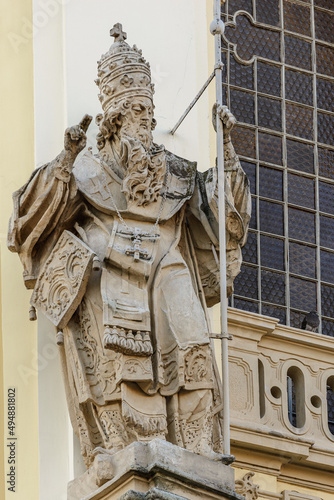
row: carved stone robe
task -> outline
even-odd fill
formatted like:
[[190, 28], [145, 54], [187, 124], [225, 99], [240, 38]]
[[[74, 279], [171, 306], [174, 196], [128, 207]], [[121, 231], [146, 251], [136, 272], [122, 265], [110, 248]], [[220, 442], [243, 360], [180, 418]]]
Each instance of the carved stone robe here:
[[[106, 164], [101, 157], [88, 152], [78, 159], [72, 173], [67, 171], [57, 159], [35, 171], [26, 185], [14, 194], [14, 212], [10, 223], [9, 248], [19, 253], [24, 267], [24, 280], [28, 288], [34, 288], [39, 277], [38, 288], [43, 288], [53, 272], [48, 299], [55, 308], [67, 307], [71, 293], [50, 261], [55, 250], [60, 260], [65, 259], [70, 279], [82, 298], [64, 327], [64, 346], [60, 348], [69, 409], [73, 426], [81, 442], [83, 456], [88, 466], [91, 462], [93, 449], [97, 446], [110, 449], [124, 446], [134, 440], [161, 437], [193, 450], [206, 432], [214, 450], [219, 451], [220, 442], [219, 415], [221, 401], [209, 336], [210, 332], [206, 307], [219, 302], [219, 273], [214, 250], [219, 250], [218, 241], [217, 173], [215, 167], [204, 173], [197, 172], [195, 164], [167, 152], [167, 179], [157, 201], [143, 206], [127, 201], [121, 190], [122, 184], [116, 159]], [[227, 158], [225, 181], [226, 196], [227, 280], [229, 294], [241, 263], [241, 247], [245, 241], [250, 212], [250, 199], [248, 181], [235, 155]], [[154, 353], [149, 356], [138, 356], [103, 348], [103, 338], [106, 326], [133, 333], [148, 332]], [[75, 282], [75, 266], [80, 266], [84, 251], [75, 246], [78, 239], [102, 264], [100, 271], [91, 271], [84, 281]], [[133, 227], [143, 234], [139, 253], [135, 260], [133, 244]]]

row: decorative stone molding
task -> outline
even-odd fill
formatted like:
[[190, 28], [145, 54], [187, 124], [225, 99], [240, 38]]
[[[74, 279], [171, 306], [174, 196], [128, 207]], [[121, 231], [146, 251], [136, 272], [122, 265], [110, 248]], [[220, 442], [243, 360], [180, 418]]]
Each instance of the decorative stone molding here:
[[235, 485], [236, 492], [244, 496], [246, 500], [256, 500], [259, 496], [259, 485], [255, 484], [254, 484], [252, 479], [255, 474], [254, 472], [249, 472], [245, 474], [241, 480], [236, 480]]
[[[229, 351], [231, 374], [235, 366], [249, 366], [247, 376], [239, 377], [231, 382], [231, 434], [233, 451], [236, 456], [236, 465], [262, 472], [270, 471], [286, 482], [298, 485], [308, 484], [313, 488], [319, 488], [334, 492], [332, 481], [324, 471], [334, 471], [334, 435], [329, 431], [326, 398], [326, 387], [333, 374], [334, 339], [317, 333], [293, 328], [278, 324], [276, 320], [251, 313], [229, 308], [229, 332], [233, 337]], [[302, 411], [301, 418], [295, 422], [289, 408], [287, 377], [295, 375], [296, 411]], [[238, 398], [241, 393], [244, 405], [254, 396], [254, 408], [246, 413]], [[250, 457], [253, 451], [258, 457], [255, 465]]]
[[313, 496], [302, 493], [300, 493], [293, 491], [284, 490], [282, 493], [282, 500], [322, 500], [321, 498], [317, 496]]

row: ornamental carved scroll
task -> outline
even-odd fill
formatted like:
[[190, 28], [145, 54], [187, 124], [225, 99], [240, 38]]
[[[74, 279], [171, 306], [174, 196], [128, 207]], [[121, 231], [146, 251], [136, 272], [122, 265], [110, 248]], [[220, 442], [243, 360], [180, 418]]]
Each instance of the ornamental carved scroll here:
[[65, 327], [80, 303], [85, 292], [95, 254], [85, 244], [69, 231], [65, 230], [47, 260], [42, 271], [39, 276], [33, 293], [31, 299], [31, 304], [45, 314], [50, 321], [57, 327], [61, 329]]

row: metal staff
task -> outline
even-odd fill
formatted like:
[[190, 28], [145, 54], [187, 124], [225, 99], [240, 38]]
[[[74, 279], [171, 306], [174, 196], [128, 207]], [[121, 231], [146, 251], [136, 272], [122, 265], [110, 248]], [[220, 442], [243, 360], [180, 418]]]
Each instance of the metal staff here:
[[214, 18], [210, 26], [210, 32], [215, 36], [215, 74], [217, 111], [216, 116], [217, 144], [218, 189], [219, 233], [219, 239], [220, 289], [221, 307], [220, 311], [221, 331], [221, 353], [222, 373], [223, 395], [223, 450], [225, 455], [230, 455], [230, 426], [229, 403], [229, 378], [228, 355], [228, 343], [229, 337], [227, 323], [227, 311], [226, 276], [226, 262], [225, 205], [224, 172], [224, 154], [223, 131], [223, 124], [218, 112], [219, 108], [223, 104], [222, 97], [222, 71], [223, 65], [221, 59], [221, 37], [224, 31], [224, 25], [221, 19], [221, 0], [214, 0]]
[[[224, 31], [224, 24], [221, 19], [220, 9], [221, 5], [221, 0], [213, 0], [214, 6], [214, 18], [210, 26], [210, 31], [215, 37], [215, 69], [191, 103], [171, 131], [172, 136], [193, 107], [215, 76], [216, 88], [216, 99], [217, 111], [216, 115], [217, 149], [218, 183], [219, 239], [220, 257], [219, 261], [220, 275], [220, 287], [221, 307], [220, 312], [221, 330], [221, 334], [217, 336], [211, 335], [212, 338], [221, 338], [221, 344], [222, 384], [223, 388], [223, 451], [225, 455], [230, 455], [230, 426], [229, 403], [229, 378], [228, 355], [228, 341], [231, 337], [228, 334], [227, 321], [227, 311], [226, 276], [226, 250], [225, 217], [224, 161], [223, 124], [218, 112], [219, 108], [223, 104], [222, 97], [222, 74], [223, 64], [221, 58], [221, 37]], [[217, 255], [213, 246], [213, 251], [215, 256]]]

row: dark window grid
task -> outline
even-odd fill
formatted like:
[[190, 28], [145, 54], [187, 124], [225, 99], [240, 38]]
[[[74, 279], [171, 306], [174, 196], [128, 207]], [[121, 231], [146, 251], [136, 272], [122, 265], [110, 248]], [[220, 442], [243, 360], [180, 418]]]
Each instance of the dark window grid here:
[[[234, 282], [234, 295], [248, 299], [252, 299], [255, 301], [261, 301], [260, 282], [259, 270], [259, 266], [251, 263], [246, 263], [243, 268], [244, 276], [243, 276], [242, 272], [238, 275]], [[242, 294], [243, 292], [247, 292], [243, 295]], [[247, 277], [246, 281], [243, 279]]]
[[334, 112], [334, 101], [333, 103], [334, 95], [334, 77], [330, 79], [329, 75], [324, 77], [322, 76], [316, 78], [316, 94], [317, 108], [321, 111], [329, 111]]
[[[321, 211], [319, 207], [319, 215], [322, 216], [322, 215], [328, 217], [332, 219], [334, 219], [334, 215], [333, 212], [326, 212], [322, 210]], [[327, 182], [327, 179], [326, 180]], [[332, 249], [333, 251], [333, 248]]]
[[333, 252], [333, 248], [327, 247], [326, 247], [322, 245], [323, 246], [319, 246], [319, 249], [322, 250], [326, 251]]
[[[229, 84], [230, 88], [233, 89], [246, 92], [251, 93], [254, 95], [258, 95], [259, 97], [263, 97], [278, 101], [282, 101], [283, 100], [282, 97], [277, 96], [259, 91], [254, 90], [245, 87], [241, 87], [235, 84]], [[290, 101], [293, 103], [295, 103], [295, 101]], [[306, 105], [305, 105], [306, 107], [308, 106]]]
[[[279, 237], [278, 235], [261, 231], [258, 231], [258, 262], [262, 270], [271, 270], [276, 272], [280, 274], [286, 274], [287, 269], [286, 267], [287, 263], [286, 254], [286, 245], [284, 236]], [[264, 246], [266, 242], [270, 248], [272, 253], [268, 253], [267, 251], [262, 249], [261, 253], [261, 245], [263, 242]], [[280, 246], [280, 242], [283, 249], [283, 255], [280, 257], [278, 259], [276, 253]]]
[[334, 323], [333, 318], [327, 318], [323, 317], [320, 319], [323, 319], [323, 324], [321, 320], [321, 325], [322, 329], [320, 330], [322, 333], [322, 334], [334, 337]]
[[330, 7], [323, 7], [325, 6], [321, 5], [321, 1], [320, 4], [317, 0], [313, 3], [315, 3], [315, 7], [317, 10], [326, 12], [332, 14], [334, 10], [334, 4]]
[[301, 245], [316, 249], [317, 247], [316, 243], [313, 244], [308, 242], [303, 241], [296, 238], [289, 237], [288, 240], [289, 242], [294, 243], [303, 244]]
[[303, 306], [305, 307], [304, 311], [309, 312], [312, 310], [317, 310], [319, 313], [318, 292], [319, 282], [315, 279], [310, 279], [300, 275], [294, 274], [290, 272], [288, 280], [289, 281], [290, 299], [290, 308], [296, 310], [303, 310]]
[[[257, 197], [261, 200], [270, 202], [281, 205], [282, 206], [284, 206], [284, 201], [276, 200], [277, 199], [273, 200], [272, 198], [267, 198], [269, 197], [263, 196], [262, 195]], [[264, 231], [260, 231], [265, 233], [267, 233]], [[281, 237], [283, 237], [282, 234]]]
[[[266, 63], [278, 65], [282, 65], [279, 60], [267, 58], [263, 56], [254, 55], [251, 61], [246, 61], [239, 56], [237, 52], [235, 52], [235, 50], [236, 44], [232, 43], [233, 42], [228, 42], [228, 50], [232, 52], [234, 54], [236, 59], [242, 64], [253, 64], [256, 59], [258, 59]], [[269, 28], [272, 29], [272, 27]], [[224, 36], [223, 39], [224, 41]]]
[[[238, 56], [237, 52], [235, 52], [235, 44], [227, 41], [228, 49], [226, 52], [232, 53], [239, 63], [244, 65], [252, 65], [256, 61], [262, 61], [268, 63], [274, 64], [276, 66], [281, 66], [286, 68], [295, 70], [299, 71], [302, 69], [302, 73], [314, 74], [316, 70], [315, 68], [310, 69], [306, 68], [301, 68], [295, 65], [291, 64], [288, 62], [274, 61], [265, 57], [258, 55], [254, 55], [254, 61], [245, 64], [245, 61]], [[299, 38], [300, 39], [308, 42], [312, 42], [312, 37], [299, 34], [295, 32], [284, 30], [287, 35], [291, 35], [295, 38]], [[321, 45], [327, 47], [332, 48], [334, 47], [334, 43], [330, 43], [320, 39], [315, 38], [315, 42], [320, 42]], [[271, 30], [281, 32], [282, 30], [269, 25], [264, 25], [262, 22], [261, 27], [267, 26]], [[314, 66], [313, 61], [315, 58], [314, 53], [315, 51], [313, 46], [312, 48], [312, 66]], [[325, 77], [331, 79], [331, 75], [325, 75]], [[232, 16], [229, 20], [229, 22], [233, 21]], [[255, 25], [261, 23], [255, 23]], [[323, 73], [317, 73], [323, 75]]]
[[[259, 309], [260, 305], [259, 301], [251, 298], [245, 297], [235, 294], [233, 294], [231, 302], [231, 306], [240, 310], [242, 310], [259, 313]], [[246, 306], [249, 302], [249, 306], [243, 308], [242, 305]], [[241, 306], [240, 304], [241, 301]]]
[[[282, 132], [275, 130], [270, 129], [262, 126], [257, 126], [253, 124], [243, 123], [240, 125], [243, 129], [244, 128], [252, 129], [254, 132], [257, 131], [269, 134], [275, 136], [279, 136], [283, 138], [285, 137], [292, 140], [302, 142], [309, 145], [313, 145], [313, 146], [318, 143], [312, 139], [308, 139], [303, 137], [299, 137], [291, 134]], [[324, 145], [325, 146], [326, 150], [328, 145], [319, 143], [323, 149]], [[332, 148], [327, 148], [332, 150], [333, 151], [334, 151], [332, 145]], [[291, 104], [297, 105], [298, 104], [290, 102], [292, 103]], [[239, 90], [243, 90], [245, 89], [241, 89]], [[240, 153], [239, 156], [241, 156]], [[301, 106], [304, 107], [306, 106]], [[309, 108], [312, 109], [314, 108]]]
[[289, 206], [299, 206], [304, 208], [308, 208], [312, 210], [316, 210], [316, 201], [315, 192], [317, 188], [314, 178], [310, 178], [306, 176], [300, 175], [300, 171], [297, 175], [289, 172], [288, 175], [288, 202]]
[[[276, 134], [272, 134], [272, 131], [263, 127], [262, 130], [263, 132], [267, 132], [273, 135], [287, 136], [285, 137], [290, 138], [296, 140], [296, 136], [288, 134], [284, 134], [285, 130], [281, 133]], [[303, 142], [307, 144], [314, 145], [314, 140], [302, 139], [301, 142]], [[283, 164], [286, 165], [286, 156], [287, 155], [283, 154]], [[314, 178], [316, 176], [312, 175], [306, 175], [306, 177]], [[291, 66], [292, 69], [297, 69], [298, 71], [299, 67]], [[261, 59], [262, 58], [259, 57], [255, 58], [255, 62], [256, 61]], [[308, 72], [304, 68], [303, 71], [309, 73], [313, 73], [312, 71]], [[260, 92], [256, 92], [256, 88], [255, 87], [255, 92], [260, 95], [262, 94]], [[257, 210], [257, 217], [259, 217], [259, 210]], [[313, 213], [315, 212], [312, 210], [305, 210]], [[261, 163], [265, 164], [268, 162], [261, 161]], [[275, 65], [279, 64], [276, 60]], [[302, 241], [300, 243], [304, 244], [306, 243]], [[299, 242], [299, 239], [294, 241]], [[252, 158], [253, 163], [254, 162], [254, 158]], [[255, 80], [255, 86], [256, 84], [256, 78]], [[265, 97], [268, 94], [264, 94]], [[271, 99], [274, 96], [270, 96]], [[272, 166], [274, 164], [268, 164]], [[327, 181], [327, 177], [323, 177], [326, 179]], [[319, 227], [318, 223], [316, 227]], [[260, 245], [258, 245], [258, 248], [260, 248]], [[301, 38], [306, 38], [304, 37], [298, 37]], [[265, 57], [263, 59], [266, 61]], [[284, 147], [284, 142], [283, 144], [283, 149]], [[317, 189], [316, 191], [316, 196], [317, 194]], [[327, 144], [324, 145], [327, 147]], [[327, 45], [325, 44], [323, 43], [323, 45]], [[257, 199], [258, 203], [259, 199]], [[317, 167], [317, 165], [314, 166]], [[277, 235], [274, 236], [277, 237]], [[249, 157], [244, 157], [247, 158]], [[277, 169], [276, 165], [275, 166]], [[306, 312], [308, 311], [303, 311]]]
[[292, 173], [306, 178], [315, 180], [317, 177], [317, 175], [292, 168], [288, 167], [287, 170], [290, 173]]
[[313, 213], [311, 214], [316, 214], [316, 210], [315, 208], [313, 209], [309, 207], [306, 207], [289, 202], [288, 204], [288, 208], [289, 207], [296, 209], [302, 210], [304, 212]]
[[[262, 23], [266, 26], [270, 26], [271, 27], [276, 26], [281, 27], [282, 23], [282, 18], [280, 4], [280, 0], [258, 0], [253, 4], [255, 4], [254, 13], [254, 19], [256, 19], [258, 23]], [[264, 22], [264, 16], [268, 15], [268, 23]]]
[[253, 13], [253, 4], [252, 0], [241, 0], [237, 1], [229, 0], [225, 3], [225, 8], [228, 12], [230, 16], [232, 16], [236, 13], [241, 12], [239, 11], [244, 11], [252, 15]]
[[332, 27], [334, 22], [334, 13], [330, 11], [319, 9], [316, 6], [314, 9], [314, 13], [315, 39], [320, 40], [327, 41], [334, 44], [334, 35]]
[[261, 313], [268, 316], [268, 315], [277, 319], [279, 319], [280, 324], [286, 324], [287, 308], [284, 306], [273, 304], [267, 301], [262, 301], [261, 304]]
[[[327, 320], [332, 320], [333, 322], [333, 316], [327, 316], [324, 314], [322, 314], [322, 319]], [[333, 328], [334, 326], [334, 321], [333, 323]]]
[[292, 138], [296, 140], [301, 139], [305, 139], [311, 142], [315, 142], [317, 129], [315, 121], [315, 115], [314, 106], [310, 106], [284, 99], [284, 130], [287, 137]]
[[333, 49], [334, 47], [334, 43], [332, 42], [326, 41], [319, 38], [315, 37], [315, 43], [317, 43], [319, 45], [323, 46], [327, 48]]
[[262, 166], [269, 167], [274, 170], [280, 171], [280, 172], [284, 173], [286, 168], [283, 166], [279, 165], [275, 163], [271, 163], [267, 161], [261, 160], [259, 160], [259, 166], [262, 167]]
[[[284, 239], [286, 235], [286, 221], [284, 213], [285, 201], [277, 201], [270, 198], [258, 197], [258, 226], [262, 235], [276, 237], [280, 239]], [[268, 225], [269, 222], [267, 217], [263, 213], [263, 218], [261, 218], [260, 206], [262, 201], [268, 203], [267, 208], [268, 210], [268, 206], [274, 210], [274, 215], [278, 218], [273, 220], [272, 227], [270, 231]], [[277, 207], [282, 207], [282, 212], [279, 211]], [[281, 213], [283, 217], [281, 219]]]
[[222, 59], [225, 66], [225, 76], [226, 80], [225, 82], [223, 77], [223, 84], [226, 84], [227, 88], [226, 91], [228, 96], [229, 96], [230, 76], [230, 63], [231, 51], [228, 49], [222, 51]]
[[295, 171], [304, 174], [316, 175], [316, 171], [315, 160], [317, 156], [314, 145], [308, 142], [294, 139], [293, 140], [286, 138], [285, 139], [286, 163], [288, 170]]
[[255, 63], [246, 63], [239, 58], [233, 52], [229, 52], [229, 81], [232, 86], [244, 89], [250, 90], [250, 91], [254, 90], [254, 86], [256, 78], [254, 76], [254, 72], [256, 69]]
[[274, 272], [278, 274], [286, 276], [286, 271], [278, 270], [278, 269], [267, 266], [261, 265], [261, 270]]
[[301, 72], [307, 74], [307, 75], [312, 76], [314, 73], [313, 69], [301, 68], [300, 68], [297, 66], [296, 66], [289, 64], [285, 63], [287, 64], [282, 64], [282, 67], [283, 65], [285, 69], [290, 70]]
[[[246, 300], [255, 304], [259, 304], [259, 300], [253, 299], [254, 298], [245, 297], [241, 295], [237, 294], [233, 294], [233, 299], [232, 303], [234, 303], [234, 299], [248, 299]], [[234, 307], [233, 305], [232, 307]]]
[[257, 107], [257, 123], [259, 127], [264, 128], [270, 131], [274, 130], [278, 132], [283, 132], [283, 100], [280, 98], [276, 98], [272, 96], [264, 97], [258, 94], [256, 99]]
[[334, 63], [334, 50], [332, 46], [321, 42], [316, 44], [315, 52], [316, 56], [316, 70], [318, 75], [325, 76], [332, 76], [332, 70]]
[[317, 175], [306, 172], [292, 168], [288, 167], [287, 169], [289, 173], [292, 173], [297, 175], [302, 173], [303, 177], [316, 180], [317, 179]]
[[294, 272], [290, 270], [289, 276], [293, 278], [299, 278], [305, 280], [303, 281], [311, 282], [317, 284], [318, 284], [318, 282], [317, 278], [311, 278], [307, 276], [297, 273]]
[[[306, 108], [312, 111], [314, 111], [314, 104], [310, 105], [302, 103], [285, 98], [284, 100], [286, 104], [291, 104], [297, 107], [297, 106], [302, 108]], [[302, 138], [300, 139], [304, 139], [306, 138]], [[323, 111], [322, 109], [321, 112]], [[314, 121], [314, 116], [313, 119]]]
[[[333, 286], [333, 281], [325, 281], [322, 275], [321, 285], [322, 284], [330, 286]], [[331, 318], [334, 319], [334, 316]]]
[[[266, 22], [255, 21], [255, 15], [253, 15], [252, 18], [253, 19], [252, 23], [254, 27], [256, 27], [270, 30], [271, 31], [280, 33], [282, 32], [282, 28], [281, 26], [277, 26], [270, 24], [264, 23]], [[230, 22], [234, 22], [234, 17], [240, 15], [238, 14], [244, 15], [245, 10], [239, 9], [241, 10], [236, 11], [233, 15], [228, 15], [229, 21]], [[250, 14], [249, 11], [248, 14]]]
[[295, 2], [289, 0], [285, 0], [283, 3], [284, 31], [288, 32], [297, 33], [302, 34], [307, 36], [311, 36], [311, 16], [312, 6], [308, 4]]
[[[255, 106], [256, 100], [256, 95], [255, 91], [235, 86], [236, 85], [230, 85], [228, 96], [228, 103], [229, 107], [236, 117], [239, 123], [243, 125], [251, 125], [255, 128], [257, 124], [256, 119], [256, 110]], [[240, 109], [236, 109], [235, 103], [239, 100], [235, 98], [238, 96], [244, 100], [244, 102], [239, 101], [241, 105]], [[240, 111], [247, 114], [247, 121], [242, 119], [246, 116], [242, 116], [238, 117], [239, 110]]]
[[329, 431], [330, 431], [333, 436], [334, 434], [334, 390], [332, 386], [327, 384], [327, 392], [326, 396], [327, 408], [327, 419]]
[[[308, 276], [303, 275], [305, 274], [300, 274], [294, 273], [291, 271], [290, 270], [289, 277], [291, 278], [295, 278], [315, 284], [317, 289], [318, 289], [319, 281], [316, 279], [318, 278], [311, 278]], [[296, 309], [296, 307], [291, 307], [291, 309]], [[290, 283], [289, 284], [289, 288], [291, 288]], [[310, 308], [309, 310], [306, 312], [310, 312]], [[291, 279], [287, 280], [290, 281], [290, 280]]]
[[[329, 134], [327, 133], [330, 126], [334, 126], [334, 113], [326, 110], [318, 110], [317, 115], [317, 122], [315, 122], [315, 127], [317, 134], [317, 143], [321, 146], [325, 146], [329, 145], [334, 146], [334, 139], [333, 134]], [[321, 140], [323, 139], [327, 139], [327, 142]]]
[[305, 243], [301, 243], [294, 241], [290, 239], [289, 242], [288, 259], [289, 263], [289, 267], [291, 267], [290, 275], [295, 275], [302, 276], [309, 280], [313, 280], [318, 281], [317, 265], [316, 252], [317, 249], [316, 245], [305, 245]]
[[[317, 142], [312, 139], [308, 139], [303, 137], [298, 137], [288, 133], [285, 133], [286, 138], [289, 139], [296, 141], [304, 142], [306, 144], [313, 145], [317, 144], [315, 143]], [[294, 103], [292, 104], [297, 104], [295, 103]]]
[[268, 164], [269, 166], [274, 165], [283, 168], [284, 163], [283, 144], [283, 134], [284, 133], [268, 129], [262, 126], [258, 126], [256, 134], [257, 145], [257, 157], [261, 164]]
[[301, 34], [287, 29], [285, 29], [283, 30], [285, 35], [293, 36], [296, 38], [298, 38], [308, 42], [312, 42], [312, 36], [306, 35]]

